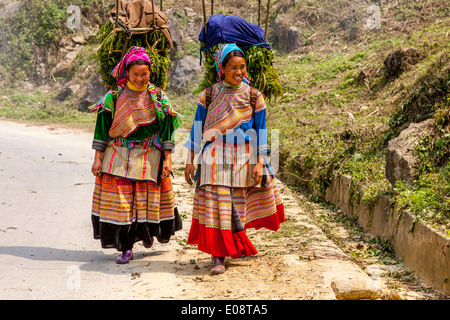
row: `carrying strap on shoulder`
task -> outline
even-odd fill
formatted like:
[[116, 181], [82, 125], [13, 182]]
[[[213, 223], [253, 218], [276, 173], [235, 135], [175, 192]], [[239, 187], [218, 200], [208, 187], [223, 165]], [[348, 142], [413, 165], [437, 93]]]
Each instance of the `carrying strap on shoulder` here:
[[252, 116], [256, 115], [255, 114], [256, 103], [257, 97], [257, 89], [252, 87], [250, 87], [250, 104], [252, 108]]
[[[252, 116], [254, 116], [255, 112], [256, 103], [257, 97], [257, 89], [252, 87], [250, 87], [250, 104], [252, 108]], [[207, 109], [210, 103], [211, 103], [212, 97], [212, 87], [207, 87], [209, 88], [206, 88], [205, 106]]]
[[212, 87], [209, 87], [207, 88], [206, 89], [205, 106], [207, 109], [210, 103], [211, 103], [212, 95]]

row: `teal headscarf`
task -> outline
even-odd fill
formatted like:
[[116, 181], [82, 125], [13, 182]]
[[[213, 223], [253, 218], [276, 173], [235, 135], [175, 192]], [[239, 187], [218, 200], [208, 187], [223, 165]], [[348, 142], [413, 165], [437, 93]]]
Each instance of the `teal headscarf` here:
[[[219, 48], [214, 55], [214, 59], [215, 61], [214, 65], [216, 66], [216, 70], [219, 76], [219, 80], [221, 78], [222, 72], [221, 72], [219, 67], [222, 63], [223, 60], [230, 52], [235, 51], [240, 51], [243, 55], [245, 59], [245, 55], [241, 48], [239, 48], [236, 44], [228, 43], [226, 44], [219, 44]], [[250, 80], [248, 78], [246, 74], [243, 80], [245, 83], [250, 84]]]

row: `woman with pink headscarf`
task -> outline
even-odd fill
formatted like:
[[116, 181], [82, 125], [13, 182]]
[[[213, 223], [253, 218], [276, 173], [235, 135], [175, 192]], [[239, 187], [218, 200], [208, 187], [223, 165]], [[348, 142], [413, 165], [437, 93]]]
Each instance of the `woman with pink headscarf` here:
[[116, 77], [118, 85], [116, 89], [111, 90], [95, 105], [90, 108], [98, 113], [92, 147], [95, 151], [92, 173], [96, 177], [92, 208], [92, 220], [95, 239], [100, 239], [103, 248], [114, 248], [122, 253], [116, 262], [120, 264], [128, 263], [133, 257], [133, 244], [141, 240], [146, 248], [152, 247], [154, 236], [161, 243], [167, 243], [176, 230], [181, 229], [181, 222], [176, 208], [170, 175], [172, 170], [171, 163], [171, 152], [174, 146], [174, 131], [180, 124], [180, 115], [173, 110], [164, 91], [150, 83], [151, 61], [145, 49], [140, 47], [132, 47], [114, 69], [112, 75]]

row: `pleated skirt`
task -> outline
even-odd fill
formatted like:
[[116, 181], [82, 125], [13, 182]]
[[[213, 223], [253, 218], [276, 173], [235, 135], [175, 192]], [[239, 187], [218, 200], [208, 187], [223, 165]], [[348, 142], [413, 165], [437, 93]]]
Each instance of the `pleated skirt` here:
[[269, 178], [266, 187], [234, 188], [217, 185], [207, 185], [196, 188], [194, 195], [194, 200], [192, 224], [189, 232], [188, 243], [197, 245], [199, 250], [214, 256], [235, 258], [257, 254], [257, 250], [248, 237], [245, 230], [249, 228], [265, 228], [276, 232], [285, 220], [284, 208], [279, 191], [273, 178]]
[[182, 223], [175, 204], [174, 194], [170, 177], [161, 180], [161, 185], [151, 181], [133, 180], [103, 173], [100, 177], [96, 177], [92, 205], [92, 215], [93, 237], [101, 241], [102, 248], [114, 248], [120, 251], [132, 249], [134, 243], [142, 240], [147, 247], [152, 247], [155, 238], [161, 243], [167, 243], [175, 232], [182, 228]]

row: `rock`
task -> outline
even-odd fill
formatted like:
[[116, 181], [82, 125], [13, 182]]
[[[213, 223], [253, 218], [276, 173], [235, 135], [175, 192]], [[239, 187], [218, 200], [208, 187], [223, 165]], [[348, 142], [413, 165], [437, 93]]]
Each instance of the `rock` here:
[[76, 84], [72, 85], [67, 85], [67, 87], [71, 89], [74, 94], [75, 92], [75, 94], [79, 92], [80, 88], [80, 85]]
[[363, 299], [374, 300], [382, 294], [381, 288], [373, 281], [369, 278], [365, 279], [361, 279], [336, 280], [331, 282], [331, 287], [335, 295], [338, 300], [361, 300]]
[[181, 17], [186, 17], [190, 18], [197, 17], [198, 15], [193, 9], [188, 7], [184, 7], [184, 8], [178, 11], [177, 14], [178, 15]]
[[91, 78], [91, 80], [86, 87], [86, 92], [82, 98], [79, 105], [78, 110], [84, 112], [89, 112], [89, 107], [94, 104], [98, 102], [101, 97], [107, 93], [107, 91], [103, 84], [100, 76], [96, 75]]
[[301, 44], [299, 32], [297, 28], [293, 26], [287, 26], [282, 22], [280, 20], [276, 20], [274, 27], [275, 40], [279, 49], [288, 52], [290, 52], [300, 48]]
[[11, 100], [9, 96], [3, 95], [4, 96], [0, 96], [0, 99], [6, 100], [6, 101], [10, 102]]
[[296, 27], [292, 26], [288, 28], [287, 33], [287, 43], [286, 50], [290, 52], [291, 51], [293, 51], [299, 48], [301, 45], [299, 33], [299, 31]]
[[86, 41], [84, 37], [82, 36], [74, 36], [72, 39], [72, 41], [76, 44], [81, 44], [81, 45], [85, 44]]
[[45, 84], [37, 88], [39, 90], [46, 93], [51, 91], [51, 86], [47, 84]]
[[22, 1], [16, 1], [18, 2], [9, 3], [5, 5], [0, 7], [0, 19], [6, 19], [11, 17], [15, 15], [15, 13], [19, 11], [22, 5]]
[[27, 91], [32, 91], [34, 89], [34, 85], [31, 83], [26, 81], [22, 83], [22, 88]]
[[173, 71], [170, 77], [171, 79], [170, 84], [170, 88], [176, 91], [182, 91], [186, 89], [190, 82], [190, 81], [194, 80], [201, 69], [201, 67], [199, 64], [199, 59], [192, 56], [187, 56], [177, 62]]
[[338, 300], [403, 300], [403, 297], [399, 294], [395, 292], [388, 289], [384, 286], [378, 281], [374, 281], [369, 278], [355, 278], [357, 279], [340, 280], [336, 280], [331, 282], [331, 287], [335, 295]]
[[[180, 26], [180, 30], [185, 41], [186, 40], [198, 40], [199, 31], [203, 25], [203, 18], [198, 14], [191, 8], [186, 7], [173, 14], [180, 19], [183, 26]], [[180, 20], [176, 23], [180, 24]]]
[[82, 46], [78, 46], [73, 50], [69, 51], [65, 56], [63, 60], [56, 65], [51, 71], [52, 75], [56, 77], [66, 77], [73, 67], [74, 63], [74, 61], [79, 51], [81, 50]]
[[50, 91], [55, 92], [59, 91], [64, 86], [59, 82], [55, 82], [57, 83], [53, 83], [51, 86], [51, 87]]
[[419, 160], [414, 149], [417, 142], [426, 135], [432, 132], [434, 125], [434, 119], [430, 119], [419, 123], [413, 123], [406, 129], [401, 132], [399, 136], [389, 141], [386, 156], [385, 176], [394, 187], [397, 181], [401, 181], [406, 184], [411, 184], [413, 181], [417, 173], [417, 167], [419, 163]]
[[64, 101], [65, 100], [73, 93], [72, 89], [68, 87], [65, 87], [61, 89], [56, 97], [56, 100], [60, 101]]
[[369, 265], [365, 270], [366, 273], [374, 279], [375, 278], [379, 278], [386, 275], [387, 274], [400, 274], [405, 272], [406, 270], [405, 268], [397, 265], [372, 264], [374, 265]]
[[[197, 42], [199, 30], [203, 27], [203, 18], [199, 15], [191, 8], [186, 7], [182, 9], [174, 12], [169, 20], [168, 25], [171, 35], [174, 46], [176, 52], [180, 51], [184, 51], [184, 44], [191, 42]], [[171, 51], [171, 59], [174, 60], [175, 58], [175, 52]], [[198, 47], [198, 43], [196, 46]]]

